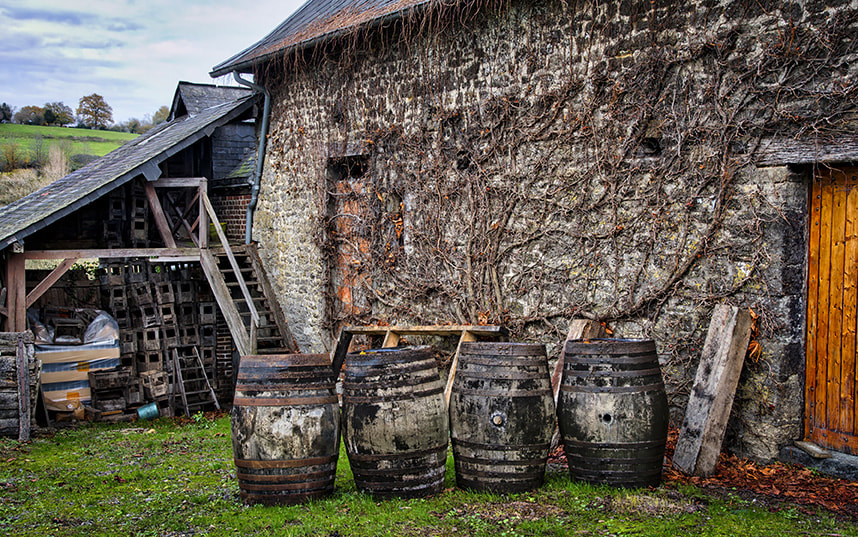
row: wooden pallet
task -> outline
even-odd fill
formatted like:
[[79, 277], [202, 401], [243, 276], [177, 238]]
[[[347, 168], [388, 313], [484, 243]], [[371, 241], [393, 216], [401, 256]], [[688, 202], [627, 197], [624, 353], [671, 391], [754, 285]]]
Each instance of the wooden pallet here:
[[460, 337], [452, 361], [444, 395], [448, 405], [457, 368], [462, 343], [476, 341], [478, 336], [504, 340], [508, 337], [508, 331], [505, 327], [496, 325], [430, 325], [426, 326], [348, 326], [341, 329], [337, 344], [332, 356], [332, 366], [335, 374], [339, 374], [342, 367], [352, 339], [353, 335], [365, 335], [384, 336], [382, 347], [388, 348], [397, 346], [402, 335], [428, 335], [446, 337]]

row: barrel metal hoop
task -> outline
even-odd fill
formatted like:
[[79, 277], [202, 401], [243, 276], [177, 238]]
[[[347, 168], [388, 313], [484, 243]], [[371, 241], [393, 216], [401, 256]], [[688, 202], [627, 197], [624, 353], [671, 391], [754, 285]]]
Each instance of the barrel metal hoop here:
[[[457, 463], [465, 463], [477, 465], [492, 466], [544, 466], [547, 461], [547, 456], [544, 458], [517, 460], [503, 460], [479, 458], [463, 456], [454, 457]], [[496, 475], [505, 475], [507, 472], [497, 472]], [[472, 474], [477, 472], [468, 472]]]
[[657, 363], [657, 355], [650, 353], [643, 354], [605, 355], [567, 355], [564, 366], [567, 369], [577, 364], [598, 364], [609, 365], [613, 364], [622, 365], [627, 365], [640, 364], [652, 362]]
[[291, 468], [321, 465], [336, 462], [338, 455], [331, 456], [288, 460], [266, 460], [234, 459], [235, 465], [239, 468], [264, 469]]
[[240, 488], [249, 491], [256, 491], [260, 492], [269, 491], [291, 491], [316, 490], [326, 488], [331, 488], [335, 480], [334, 476], [331, 476], [326, 479], [305, 482], [291, 483], [283, 483], [261, 484], [249, 483], [243, 482], [238, 484]]
[[400, 364], [390, 363], [382, 363], [369, 365], [361, 364], [355, 364], [346, 362], [345, 369], [345, 378], [353, 377], [361, 379], [368, 377], [381, 375], [385, 376], [391, 373], [400, 373], [425, 370], [430, 371], [437, 371], [437, 367], [434, 358], [429, 358], [407, 363]]
[[338, 404], [338, 399], [336, 395], [317, 397], [276, 398], [248, 397], [243, 397], [235, 396], [233, 403], [236, 406], [261, 407], [289, 406]]
[[404, 452], [383, 454], [367, 454], [349, 453], [348, 456], [350, 460], [352, 459], [357, 462], [374, 462], [388, 460], [392, 458], [402, 459], [407, 458], [417, 458], [427, 456], [445, 454], [447, 445], [437, 447], [421, 450], [408, 451]]
[[515, 357], [501, 356], [494, 358], [477, 357], [471, 355], [460, 353], [460, 365], [480, 365], [498, 367], [521, 366], [541, 366], [547, 368], [547, 359], [544, 354], [543, 356]]
[[661, 369], [657, 367], [648, 369], [634, 370], [608, 371], [598, 370], [567, 370], [567, 378], [642, 378], [650, 376], [656, 376], [661, 379]]
[[564, 443], [569, 446], [576, 448], [599, 448], [622, 449], [634, 449], [661, 448], [665, 445], [666, 437], [649, 441], [632, 442], [610, 443], [605, 443], [581, 441], [568, 438], [564, 439]]
[[321, 478], [328, 478], [335, 474], [335, 470], [332, 464], [328, 469], [323, 471], [285, 474], [257, 473], [249, 473], [237, 468], [237, 478], [243, 482], [263, 483], [284, 482], [306, 482], [314, 479], [317, 481]]
[[239, 392], [255, 391], [258, 392], [283, 391], [298, 391], [321, 390], [335, 390], [335, 382], [326, 383], [300, 384], [291, 384], [285, 383], [281, 384], [275, 383], [245, 384], [237, 384], [235, 390]]
[[607, 386], [603, 387], [593, 386], [572, 386], [565, 384], [561, 384], [561, 390], [565, 392], [586, 393], [627, 393], [650, 392], [660, 392], [664, 391], [664, 386], [663, 382], [656, 383], [637, 386]]
[[443, 392], [443, 387], [436, 387], [431, 389], [417, 392], [404, 392], [390, 395], [380, 396], [363, 396], [351, 395], [344, 392], [342, 399], [344, 403], [368, 403], [387, 402], [416, 399], [444, 393]]
[[456, 379], [462, 378], [486, 380], [490, 381], [497, 380], [519, 380], [542, 379], [550, 380], [547, 369], [543, 369], [543, 371], [533, 372], [498, 372], [472, 371], [465, 369], [459, 369], [456, 375]]
[[496, 451], [513, 451], [529, 449], [530, 450], [546, 450], [550, 448], [550, 443], [526, 444], [506, 445], [490, 444], [471, 442], [455, 438], [451, 438], [453, 446], [459, 446], [472, 449], [488, 449]]

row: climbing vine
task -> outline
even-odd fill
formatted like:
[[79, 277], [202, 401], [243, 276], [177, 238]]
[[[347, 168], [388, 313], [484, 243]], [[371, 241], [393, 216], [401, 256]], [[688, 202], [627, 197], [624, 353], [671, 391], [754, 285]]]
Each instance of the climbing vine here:
[[[801, 293], [801, 288], [771, 290], [773, 274], [786, 269], [777, 235], [803, 234], [803, 205], [785, 200], [768, 182], [755, 177], [755, 157], [768, 139], [784, 135], [824, 137], [855, 122], [858, 84], [847, 60], [854, 57], [855, 10], [804, 11], [793, 7], [767, 11], [757, 3], [737, 2], [722, 8], [655, 2], [632, 6], [584, 2], [435, 3], [382, 28], [365, 26], [314, 49], [269, 62], [256, 75], [276, 92], [270, 163], [283, 188], [313, 193], [316, 247], [326, 258], [328, 321], [333, 334], [339, 325], [367, 323], [503, 323], [515, 336], [554, 343], [562, 339], [569, 318], [583, 317], [603, 322], [621, 335], [656, 337], [676, 394], [688, 393], [690, 360], [702, 344], [711, 305], [724, 301], [754, 309], [760, 316], [761, 340], [795, 332], [773, 308], [780, 296]], [[351, 154], [367, 160], [361, 176], [332, 178], [331, 170], [348, 162]], [[346, 282], [353, 287], [347, 306], [337, 288]], [[331, 198], [349, 211], [332, 212]], [[801, 183], [781, 186], [801, 194]]]

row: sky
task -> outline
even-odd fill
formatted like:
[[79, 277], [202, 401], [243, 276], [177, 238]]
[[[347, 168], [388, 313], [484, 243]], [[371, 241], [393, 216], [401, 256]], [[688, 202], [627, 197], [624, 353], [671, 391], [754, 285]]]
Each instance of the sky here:
[[251, 1], [199, 0], [0, 0], [0, 102], [6, 102], [17, 110], [25, 106], [61, 101], [75, 110], [81, 97], [95, 93], [102, 95], [112, 108], [114, 122], [150, 116], [162, 105], [170, 106], [178, 81], [235, 85], [231, 77], [211, 79], [208, 74], [211, 68], [260, 40], [298, 8], [305, 0], [255, 0]]

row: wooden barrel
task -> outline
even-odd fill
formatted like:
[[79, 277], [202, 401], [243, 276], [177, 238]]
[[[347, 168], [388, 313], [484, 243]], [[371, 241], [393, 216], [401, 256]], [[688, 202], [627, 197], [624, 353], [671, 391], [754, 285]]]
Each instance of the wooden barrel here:
[[555, 428], [555, 410], [546, 353], [544, 345], [517, 343], [462, 343], [450, 401], [450, 425], [457, 485], [462, 488], [506, 493], [530, 490], [542, 486], [552, 436]]
[[569, 341], [566, 346], [565, 362], [557, 411], [571, 478], [593, 483], [627, 487], [656, 486], [660, 483], [669, 419], [666, 395], [657, 356], [655, 344], [652, 340], [594, 339]]
[[334, 378], [328, 354], [309, 355], [260, 355], [242, 356], [239, 368], [231, 418], [233, 451], [241, 497], [247, 504], [292, 504], [333, 493], [339, 447], [339, 410]]
[[442, 384], [430, 346], [370, 350], [346, 355], [343, 389], [343, 438], [357, 488], [377, 496], [421, 497], [438, 493], [443, 489], [449, 429]]

